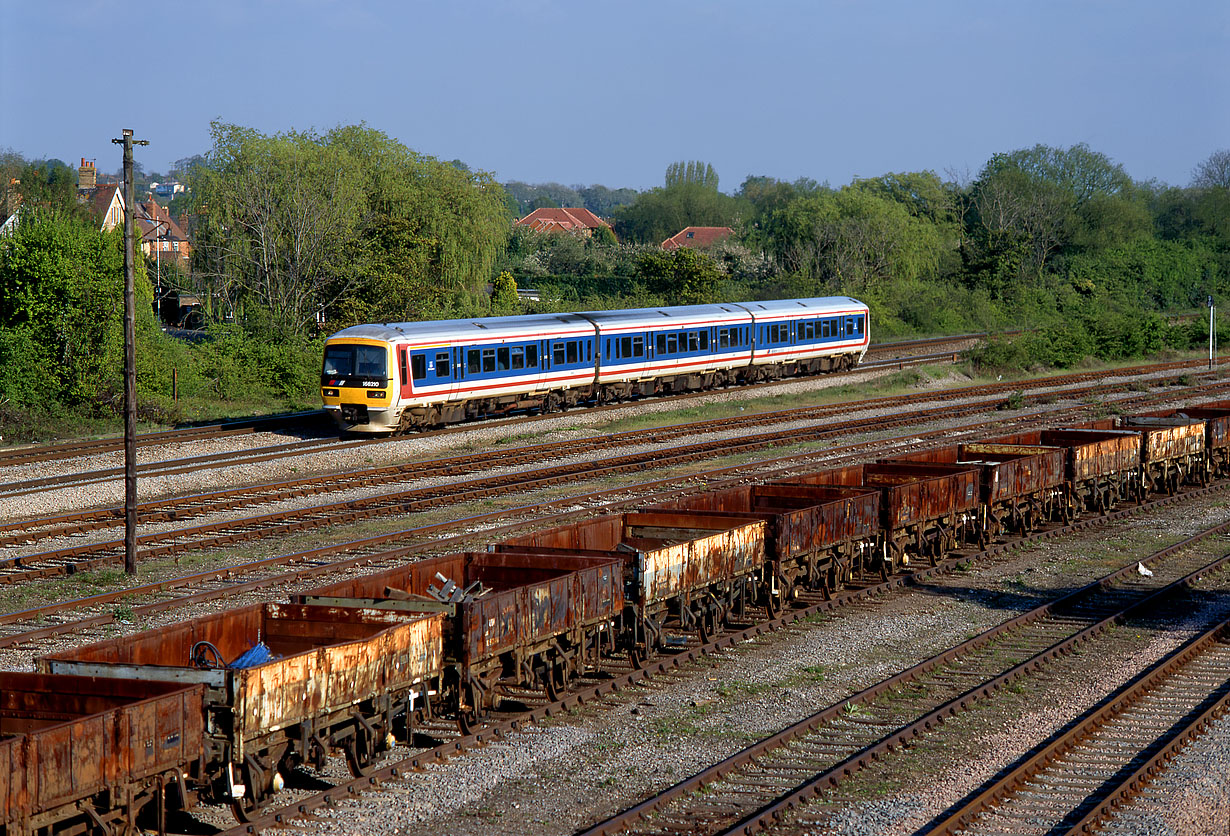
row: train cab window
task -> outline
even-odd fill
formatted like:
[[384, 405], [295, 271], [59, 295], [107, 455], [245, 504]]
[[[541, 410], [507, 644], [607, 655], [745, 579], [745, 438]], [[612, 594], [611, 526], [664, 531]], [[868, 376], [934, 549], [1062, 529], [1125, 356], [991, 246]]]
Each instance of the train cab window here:
[[567, 352], [567, 363], [571, 364], [575, 364], [579, 362], [578, 358], [579, 350], [579, 343], [575, 341], [570, 341], [566, 344]]
[[426, 357], [422, 354], [413, 354], [410, 359], [411, 361], [411, 376], [414, 381], [420, 381], [426, 379]]
[[521, 347], [515, 347], [511, 349], [511, 368], [514, 370], [520, 370], [525, 368], [525, 350]]
[[527, 345], [525, 348], [525, 362], [527, 368], [538, 368], [538, 347], [535, 345]]
[[565, 364], [566, 353], [566, 349], [563, 342], [557, 342], [553, 344], [553, 354], [552, 361], [555, 366], [559, 366]]
[[435, 373], [437, 377], [449, 377], [451, 374], [451, 367], [450, 354], [447, 352], [438, 352], [435, 358]]
[[467, 371], [471, 374], [477, 374], [481, 372], [481, 352], [477, 349], [469, 349], [467, 353]]
[[496, 362], [495, 353], [495, 349], [482, 349], [482, 372], [487, 373], [495, 371]]
[[508, 371], [510, 368], [510, 349], [507, 347], [502, 347], [497, 350], [497, 371]]
[[857, 334], [861, 336], [864, 332], [864, 318], [861, 316], [854, 318], [854, 323]]

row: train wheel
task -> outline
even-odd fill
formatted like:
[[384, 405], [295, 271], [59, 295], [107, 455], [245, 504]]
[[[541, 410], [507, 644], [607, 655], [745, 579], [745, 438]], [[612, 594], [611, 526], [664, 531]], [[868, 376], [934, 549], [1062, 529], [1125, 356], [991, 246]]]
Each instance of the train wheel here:
[[371, 772], [374, 761], [374, 742], [364, 725], [356, 720], [354, 724], [354, 734], [349, 737], [343, 747], [348, 767], [355, 778], [363, 777]]
[[269, 789], [247, 762], [239, 769], [242, 781], [245, 785], [245, 791], [240, 798], [232, 799], [230, 803], [235, 818], [240, 822], [247, 823], [260, 817], [262, 811], [267, 804], [271, 795]]
[[472, 684], [461, 686], [463, 697], [459, 702], [456, 717], [459, 732], [464, 736], [468, 736], [484, 724], [484, 717], [485, 713], [479, 705], [477, 693]]

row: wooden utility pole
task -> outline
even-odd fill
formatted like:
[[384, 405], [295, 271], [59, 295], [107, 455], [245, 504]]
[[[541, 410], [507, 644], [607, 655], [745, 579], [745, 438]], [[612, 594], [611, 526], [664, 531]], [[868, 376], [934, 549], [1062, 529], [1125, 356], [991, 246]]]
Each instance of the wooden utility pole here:
[[149, 145], [148, 141], [134, 139], [132, 129], [123, 129], [121, 139], [112, 139], [113, 144], [123, 144], [124, 214], [124, 267], [125, 273], [124, 318], [125, 361], [124, 366], [125, 388], [125, 572], [134, 576], [137, 571], [136, 531], [137, 527], [136, 393], [135, 348], [135, 290], [134, 214], [133, 145]]

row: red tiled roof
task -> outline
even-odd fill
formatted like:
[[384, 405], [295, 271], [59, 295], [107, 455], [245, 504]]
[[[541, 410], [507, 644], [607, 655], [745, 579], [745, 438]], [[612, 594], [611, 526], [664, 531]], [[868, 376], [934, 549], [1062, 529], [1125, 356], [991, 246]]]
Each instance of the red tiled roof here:
[[701, 227], [689, 226], [674, 236], [665, 240], [661, 245], [662, 249], [671, 250], [681, 247], [698, 248], [707, 248], [733, 234], [733, 229], [726, 227]]
[[543, 207], [535, 210], [523, 218], [519, 219], [515, 224], [529, 226], [540, 231], [545, 228], [569, 230], [574, 229], [595, 229], [610, 225], [585, 208], [547, 208]]

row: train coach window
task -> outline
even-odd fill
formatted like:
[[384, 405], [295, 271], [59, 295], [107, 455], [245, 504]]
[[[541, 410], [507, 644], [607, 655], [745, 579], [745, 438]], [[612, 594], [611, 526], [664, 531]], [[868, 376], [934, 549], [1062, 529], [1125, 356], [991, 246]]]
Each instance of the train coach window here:
[[422, 380], [426, 378], [426, 357], [422, 354], [413, 354], [410, 359], [411, 361], [411, 376], [413, 380], [418, 381]]
[[632, 337], [632, 354], [636, 357], [644, 357], [644, 337], [640, 336]]
[[510, 367], [510, 349], [507, 347], [502, 347], [497, 350], [497, 370], [502, 371], [508, 371]]
[[821, 321], [821, 338], [826, 339], [831, 336], [830, 325], [830, 321], [826, 319]]
[[673, 355], [677, 353], [679, 349], [679, 336], [676, 334], [669, 334], [666, 339], [667, 351], [668, 355]]
[[528, 345], [525, 347], [526, 367], [529, 368], [538, 368], [538, 347], [535, 345]]
[[696, 332], [689, 332], [688, 337], [688, 350], [691, 352], [699, 351], [700, 347], [700, 335]]
[[451, 374], [451, 367], [450, 354], [447, 352], [438, 352], [435, 358], [435, 373], [437, 377], [449, 377]]
[[592, 362], [592, 356], [593, 344], [592, 340], [585, 340], [585, 362]]
[[495, 349], [482, 349], [482, 372], [491, 372], [495, 371]]
[[632, 337], [622, 337], [619, 342], [619, 351], [621, 358], [632, 358]]
[[660, 333], [656, 335], [656, 350], [659, 355], [667, 354], [667, 335]]
[[707, 350], [709, 345], [709, 334], [707, 330], [699, 332], [698, 337], [699, 350]]
[[566, 353], [566, 349], [563, 342], [558, 342], [553, 344], [553, 364], [557, 366], [563, 365], [565, 363]]
[[516, 347], [511, 350], [511, 368], [514, 370], [520, 370], [525, 368], [525, 350], [521, 347]]
[[809, 341], [813, 340], [815, 335], [814, 332], [815, 322], [809, 321], [801, 324], [802, 331], [802, 335], [801, 339], [805, 341]]
[[575, 364], [579, 362], [578, 358], [579, 354], [579, 343], [575, 341], [570, 341], [566, 344], [567, 350], [567, 363], [571, 364]]
[[469, 349], [467, 353], [467, 371], [471, 374], [477, 374], [481, 372], [481, 352], [477, 349]]
[[729, 329], [719, 329], [718, 334], [718, 348], [726, 348], [730, 347], [730, 333]]

